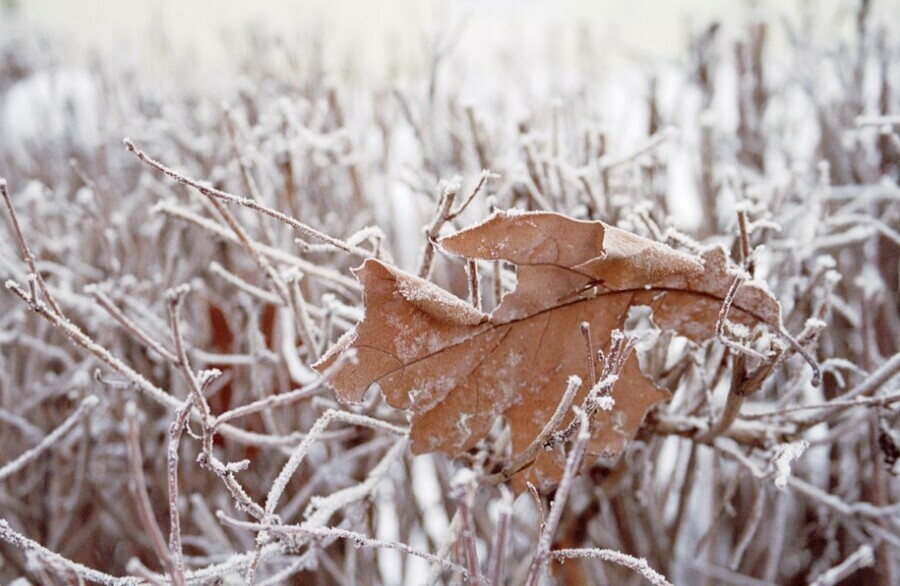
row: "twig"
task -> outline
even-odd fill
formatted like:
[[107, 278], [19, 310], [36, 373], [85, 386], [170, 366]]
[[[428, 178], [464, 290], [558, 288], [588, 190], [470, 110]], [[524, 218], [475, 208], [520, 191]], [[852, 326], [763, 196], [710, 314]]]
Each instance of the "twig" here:
[[753, 540], [763, 516], [766, 500], [766, 490], [765, 486], [756, 486], [757, 496], [752, 507], [749, 517], [746, 521], [744, 528], [736, 545], [733, 550], [729, 566], [733, 570], [737, 570], [743, 559], [747, 549]]
[[48, 288], [36, 266], [35, 258], [22, 232], [9, 194], [6, 180], [0, 177], [0, 194], [3, 198], [9, 214], [11, 223], [15, 237], [19, 246], [22, 256], [29, 268], [30, 274], [33, 275], [39, 289], [50, 308], [56, 315], [61, 316], [62, 312], [55, 299]]
[[750, 356], [762, 361], [768, 361], [768, 357], [747, 346], [734, 341], [728, 338], [725, 330], [728, 323], [727, 316], [734, 302], [737, 293], [746, 278], [742, 275], [738, 275], [735, 279], [726, 295], [716, 323], [716, 332], [718, 340], [730, 349], [738, 353]]
[[472, 259], [467, 259], [466, 264], [466, 268], [470, 302], [478, 311], [482, 311], [482, 302], [480, 288], [480, 280], [476, 261]]
[[497, 179], [501, 176], [485, 169], [482, 170], [478, 181], [473, 189], [467, 197], [457, 207], [448, 212], [447, 221], [451, 221], [455, 219], [464, 212], [474, 199], [481, 191], [484, 186], [489, 179]]
[[[447, 537], [437, 552], [436, 557], [442, 560], [448, 557], [452, 548], [456, 542], [461, 523], [461, 518], [458, 509], [453, 516], [445, 533]], [[432, 566], [426, 581], [427, 584], [434, 584], [440, 579], [440, 566]]]
[[[223, 105], [223, 111], [226, 122], [226, 129], [234, 156], [238, 164], [245, 187], [250, 198], [258, 201], [262, 201], [262, 195], [259, 190], [259, 186], [252, 173], [251, 164], [241, 148], [238, 141], [238, 133], [237, 122], [231, 107], [227, 103]], [[266, 244], [271, 244], [274, 240], [268, 227], [264, 222], [260, 222], [263, 239]]]
[[861, 224], [866, 224], [875, 228], [880, 234], [894, 243], [895, 245], [900, 246], [900, 232], [892, 228], [884, 222], [869, 215], [857, 213], [847, 213], [829, 217], [826, 224], [838, 226], [858, 226]]
[[489, 571], [488, 578], [489, 584], [498, 586], [503, 584], [505, 576], [510, 522], [512, 514], [513, 496], [510, 490], [503, 485], [500, 485], [501, 499], [496, 527], [488, 565]]
[[355, 547], [368, 547], [378, 549], [392, 549], [421, 558], [431, 563], [439, 565], [442, 569], [457, 571], [468, 577], [468, 573], [465, 567], [443, 559], [433, 554], [416, 549], [406, 544], [394, 541], [381, 539], [375, 539], [354, 531], [333, 527], [305, 527], [301, 525], [281, 525], [273, 527], [264, 524], [241, 521], [228, 516], [220, 511], [216, 514], [222, 522], [233, 527], [255, 531], [271, 531], [278, 534], [288, 536], [302, 536], [320, 539], [327, 538], [335, 538], [349, 540]]
[[741, 257], [743, 268], [750, 275], [750, 279], [754, 277], [755, 269], [755, 263], [752, 257], [752, 250], [750, 244], [750, 236], [748, 226], [747, 210], [743, 209], [738, 210], [739, 239], [740, 243]]
[[[745, 420], [754, 420], [785, 416], [792, 413], [814, 410], [846, 410], [858, 407], [883, 407], [891, 405], [900, 401], [900, 393], [893, 393], [893, 394], [877, 397], [860, 398], [846, 401], [837, 399], [823, 403], [813, 404], [754, 413], [745, 413], [740, 417]], [[810, 422], [801, 420], [800, 422], [806, 426]]]
[[[615, 404], [610, 394], [618, 380], [619, 376], [636, 344], [636, 338], [625, 336], [619, 329], [612, 331], [609, 352], [608, 356], [598, 349], [598, 357], [603, 366], [599, 379], [589, 391], [584, 399], [581, 407], [591, 422], [597, 410], [610, 410]], [[553, 433], [545, 443], [544, 448], [551, 449], [567, 441], [576, 433], [579, 418], [574, 418], [565, 429]]]
[[417, 276], [424, 279], [428, 279], [431, 272], [436, 248], [435, 242], [442, 227], [449, 219], [453, 202], [456, 196], [459, 192], [460, 186], [458, 182], [442, 182], [440, 197], [436, 211], [431, 223], [427, 228], [425, 232], [426, 242]]
[[280, 275], [260, 250], [260, 245], [249, 236], [233, 214], [227, 209], [223, 203], [214, 197], [208, 195], [210, 202], [229, 227], [257, 265], [272, 282], [280, 297], [287, 302], [288, 296], [287, 287]]
[[[49, 311], [44, 303], [31, 297], [16, 281], [8, 280], [5, 287], [17, 295], [55, 327], [61, 330], [72, 343], [91, 353], [112, 369], [123, 376], [140, 391], [160, 405], [176, 411], [181, 406], [181, 401], [156, 386], [135, 370], [114, 356], [105, 348], [98, 344], [74, 324], [64, 317]], [[273, 437], [246, 431], [226, 424], [219, 428], [219, 432], [236, 441], [244, 444], [264, 446], [269, 445], [291, 445], [297, 441], [292, 437]]]
[[34, 551], [40, 556], [47, 559], [53, 563], [72, 571], [83, 579], [100, 584], [111, 586], [140, 586], [145, 583], [142, 578], [132, 577], [116, 577], [87, 567], [64, 557], [47, 549], [38, 543], [13, 530], [5, 519], [0, 519], [0, 538], [18, 548], [27, 551]]
[[595, 355], [592, 344], [590, 329], [590, 323], [586, 321], [583, 321], [580, 326], [584, 341], [586, 354], [586, 360], [589, 367], [591, 386], [592, 389], [597, 383], [595, 364]]
[[[364, 185], [355, 156], [346, 164], [351, 183], [354, 201], [354, 205], [364, 210], [367, 200]], [[345, 115], [336, 88], [332, 86], [327, 89], [327, 97], [329, 106], [334, 114], [336, 125], [339, 129], [344, 129], [347, 127]], [[352, 153], [354, 146], [348, 139], [349, 146]]]
[[56, 444], [58, 440], [67, 434], [79, 421], [93, 410], [100, 402], [98, 397], [92, 395], [85, 398], [71, 415], [61, 424], [44, 438], [34, 447], [28, 450], [15, 459], [0, 468], [0, 483], [22, 469]]
[[486, 477], [481, 481], [486, 484], [496, 484], [506, 481], [533, 461], [540, 450], [544, 449], [554, 432], [558, 429], [582, 383], [580, 378], [574, 375], [569, 377], [566, 390], [561, 398], [553, 415], [544, 426], [542, 430], [529, 445], [525, 450], [515, 457], [498, 473]]
[[537, 547], [525, 582], [525, 586], [537, 586], [541, 581], [545, 565], [547, 564], [553, 537], [556, 532], [574, 480], [581, 466], [588, 443], [591, 437], [590, 428], [590, 420], [585, 412], [579, 410], [577, 417], [580, 422], [579, 429], [571, 450], [567, 457], [565, 469], [544, 527], [539, 538]]
[[[273, 259], [296, 267], [307, 275], [313, 275], [341, 286], [352, 291], [360, 291], [361, 287], [357, 281], [328, 268], [322, 267], [279, 249], [260, 244], [259, 249], [261, 253]], [[230, 231], [209, 219], [198, 215], [190, 210], [164, 202], [155, 205], [153, 211], [186, 221], [212, 233], [221, 238], [232, 242], [239, 243], [237, 237]]]
[[840, 582], [862, 568], [873, 566], [875, 560], [872, 546], [868, 544], [863, 544], [843, 561], [839, 564], [827, 570], [819, 575], [811, 582], [811, 586], [832, 586]]
[[108, 296], [98, 286], [88, 286], [84, 290], [93, 297], [101, 307], [107, 311], [125, 330], [141, 343], [161, 356], [172, 363], [176, 363], [178, 359], [171, 351], [145, 331], [135, 322], [122, 312]]
[[451, 483], [451, 491], [456, 492], [456, 500], [458, 505], [461, 522], [459, 537], [463, 547], [469, 581], [472, 586], [478, 586], [482, 584], [476, 547], [476, 541], [474, 523], [472, 512], [477, 485], [477, 480], [474, 473], [464, 468], [458, 473]]
[[210, 409], [202, 390], [200, 381], [192, 369], [185, 350], [179, 314], [179, 310], [185, 295], [191, 290], [187, 284], [167, 290], [166, 296], [169, 306], [170, 322], [175, 348], [176, 364], [182, 372], [187, 382], [196, 407], [205, 425], [210, 421], [211, 414]]
[[340, 421], [353, 425], [368, 427], [403, 437], [407, 435], [407, 430], [374, 418], [366, 416], [333, 409], [329, 409], [319, 418], [310, 430], [305, 438], [293, 453], [273, 483], [266, 500], [265, 510], [267, 515], [273, 515], [278, 502], [286, 487], [288, 482], [304, 459], [312, 445], [332, 421]]
[[313, 325], [309, 315], [308, 306], [301, 290], [299, 282], [302, 275], [294, 273], [288, 277], [288, 297], [295, 319], [300, 336], [309, 361], [314, 362], [318, 360], [321, 355], [313, 331]]
[[[161, 530], [155, 517], [146, 487], [146, 481], [143, 471], [143, 458], [141, 453], [137, 415], [137, 408], [133, 402], [129, 402], [126, 406], [127, 438], [129, 467], [131, 476], [129, 483], [129, 490], [136, 505], [141, 522], [155, 552], [171, 578], [173, 586], [185, 586], [184, 565], [183, 559], [167, 546]], [[174, 559], [173, 553], [179, 560]]]
[[374, 256], [371, 252], [355, 246], [351, 246], [339, 239], [327, 235], [283, 213], [263, 205], [251, 199], [221, 191], [201, 184], [197, 181], [180, 174], [151, 158], [133, 144], [127, 137], [123, 142], [128, 150], [144, 163], [162, 172], [178, 182], [196, 189], [205, 195], [238, 204], [281, 221], [307, 236], [318, 239], [344, 251], [365, 258]]
[[897, 353], [880, 366], [861, 383], [848, 392], [841, 395], [838, 398], [845, 401], [874, 394], [880, 388], [889, 382], [900, 373], [900, 353]]
[[167, 478], [170, 527], [169, 540], [169, 548], [174, 560], [174, 568], [181, 584], [184, 582], [184, 563], [181, 536], [181, 527], [179, 509], [178, 466], [179, 462], [179, 446], [181, 437], [186, 426], [192, 405], [192, 401], [189, 397], [177, 412], [169, 430], [169, 442], [167, 450]]
[[630, 153], [615, 159], [605, 160], [601, 160], [601, 169], [606, 172], [617, 167], [627, 164], [637, 158], [655, 149], [667, 141], [677, 136], [678, 130], [673, 127], [665, 127], [647, 139], [645, 143]]
[[[844, 402], [852, 401], [858, 397], [867, 397], [872, 395], [889, 382], [900, 373], [900, 352], [891, 357], [873, 372], [863, 381], [849, 391], [835, 398]], [[801, 422], [803, 428], [809, 428], [824, 422], [832, 422], [841, 414], [843, 410], [827, 412], [815, 417], [810, 418]], [[888, 397], [880, 399], [874, 399], [874, 405]]]
[[342, 353], [328, 369], [323, 373], [321, 377], [309, 384], [284, 394], [271, 395], [225, 412], [220, 415], [212, 422], [211, 427], [213, 431], [226, 422], [268, 409], [272, 409], [298, 401], [317, 394], [325, 384], [335, 376], [346, 363], [351, 361], [356, 357], [351, 353]]
[[129, 379], [140, 390], [160, 404], [176, 409], [180, 404], [179, 400], [167, 394], [123, 362], [114, 356], [105, 348], [96, 343], [76, 326], [64, 317], [47, 310], [45, 305], [38, 300], [33, 299], [16, 281], [8, 280], [5, 287], [12, 291], [27, 303], [34, 310], [43, 316], [53, 325], [58, 328], [75, 344], [92, 353], [118, 373]]
[[490, 168], [491, 162], [490, 146], [487, 141], [482, 132], [483, 128], [476, 115], [474, 107], [470, 105], [463, 108], [468, 122], [468, 126], [476, 152], [480, 166], [485, 169]]
[[235, 287], [264, 302], [279, 306], [285, 305], [285, 301], [280, 297], [264, 289], [255, 286], [242, 279], [236, 275], [230, 272], [217, 262], [213, 261], [209, 266], [210, 272], [219, 276]]
[[598, 559], [617, 564], [637, 572], [655, 586], [673, 586], [664, 576], [650, 567], [645, 559], [635, 557], [618, 551], [607, 549], [564, 549], [551, 552], [551, 556], [557, 561], [564, 561], [568, 559]]

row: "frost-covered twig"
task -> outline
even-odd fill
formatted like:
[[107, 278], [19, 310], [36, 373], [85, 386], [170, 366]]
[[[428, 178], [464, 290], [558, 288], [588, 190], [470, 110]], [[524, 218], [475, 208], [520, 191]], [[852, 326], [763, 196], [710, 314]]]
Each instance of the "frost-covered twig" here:
[[20, 227], [8, 190], [6, 179], [0, 177], [0, 195], [3, 199], [8, 211], [13, 232], [18, 244], [22, 256], [29, 268], [29, 274], [33, 275], [39, 289], [49, 307], [56, 315], [61, 316], [62, 312], [53, 295], [52, 295], [36, 265], [35, 258]]
[[173, 580], [177, 579], [180, 583], [184, 584], [184, 565], [179, 507], [179, 492], [178, 473], [180, 439], [187, 425], [193, 403], [192, 399], [188, 398], [180, 409], [176, 413], [169, 430], [169, 441], [167, 451], [167, 483], [170, 526], [169, 539], [169, 549], [173, 557], [175, 574]]
[[[602, 350], [597, 351], [602, 368], [597, 381], [588, 392], [583, 401], [581, 408], [591, 422], [599, 410], [607, 411], [613, 407], [615, 402], [611, 395], [613, 389], [626, 362], [630, 356], [636, 344], [636, 338], [627, 336], [620, 330], [616, 329], [611, 334], [608, 354], [604, 354]], [[545, 449], [551, 449], [569, 440], [575, 434], [579, 424], [579, 420], [576, 416], [564, 429], [553, 432], [544, 443]], [[590, 327], [583, 329], [590, 336]]]
[[300, 279], [302, 275], [294, 273], [287, 277], [288, 299], [295, 318], [296, 326], [301, 338], [303, 344], [303, 348], [307, 355], [309, 362], [316, 362], [321, 356], [315, 337], [314, 328], [309, 313], [308, 304], [304, 297], [300, 287]]
[[173, 170], [148, 156], [134, 145], [127, 137], [123, 142], [128, 150], [146, 164], [164, 173], [178, 182], [198, 190], [205, 195], [238, 204], [281, 221], [307, 236], [318, 239], [344, 251], [365, 258], [372, 257], [372, 253], [356, 246], [351, 246], [339, 239], [327, 235], [279, 211], [267, 207], [251, 199], [224, 192], [204, 185]]
[[299, 401], [317, 394], [330, 379], [339, 372], [342, 367], [348, 362], [354, 360], [354, 353], [342, 353], [325, 371], [318, 379], [300, 388], [281, 394], [268, 396], [251, 403], [245, 404], [223, 413], [214, 419], [211, 425], [213, 430], [229, 421], [268, 409], [272, 409]]
[[766, 491], [764, 486], [756, 486], [757, 495], [751, 510], [749, 518], [745, 520], [745, 525], [738, 542], [731, 557], [729, 565], [732, 570], [737, 570], [741, 563], [748, 548], [751, 544], [758, 533], [758, 529], [762, 520], [766, 501]]
[[644, 144], [627, 154], [613, 159], [601, 160], [601, 168], [606, 171], [628, 164], [642, 156], [656, 149], [667, 141], [677, 137], [679, 133], [678, 129], [671, 127], [665, 127], [647, 139]]
[[173, 363], [177, 362], [177, 357], [167, 348], [160, 342], [155, 339], [135, 322], [126, 315], [115, 304], [98, 286], [89, 286], [84, 290], [95, 299], [100, 306], [104, 309], [128, 332], [136, 339], [143, 344], [154, 351], [165, 359]]
[[548, 562], [552, 541], [560, 522], [575, 477], [580, 469], [590, 437], [590, 421], [584, 411], [578, 410], [576, 417], [579, 421], [579, 428], [570, 452], [567, 456], [564, 472], [539, 539], [525, 582], [526, 586], [536, 586], [541, 583], [545, 567]]
[[0, 483], [22, 469], [52, 447], [80, 421], [93, 410], [100, 402], [98, 397], [91, 395], [82, 400], [74, 412], [61, 424], [40, 441], [37, 445], [22, 454], [12, 461], [0, 467]]
[[480, 287], [480, 277], [477, 263], [475, 260], [469, 259], [466, 263], [466, 269], [469, 293], [469, 300], [473, 307], [479, 311], [482, 311], [482, 299]]
[[617, 564], [637, 572], [655, 586], [673, 586], [664, 576], [650, 567], [645, 559], [638, 558], [618, 551], [606, 549], [563, 549], [551, 551], [551, 556], [557, 561], [564, 561], [568, 559], [597, 559]]
[[284, 305], [285, 301], [277, 295], [266, 290], [251, 284], [225, 269], [222, 265], [215, 261], [212, 261], [209, 266], [210, 272], [222, 278], [233, 286], [266, 303], [269, 303], [277, 306]]
[[425, 230], [425, 244], [418, 272], [420, 278], [427, 279], [431, 273], [436, 247], [436, 240], [442, 227], [449, 219], [453, 203], [461, 188], [459, 181], [442, 182], [440, 186], [440, 196], [434, 216], [431, 223]]
[[319, 418], [310, 430], [305, 438], [293, 453], [273, 483], [266, 500], [265, 510], [267, 515], [273, 515], [278, 502], [286, 487], [288, 482], [303, 461], [312, 445], [332, 421], [339, 421], [353, 425], [367, 427], [402, 437], [407, 436], [407, 430], [371, 417], [333, 409], [329, 409]]
[[486, 477], [481, 481], [486, 484], [494, 484], [507, 480], [533, 461], [539, 452], [543, 449], [562, 423], [577, 392], [581, 388], [582, 382], [580, 378], [574, 375], [569, 377], [566, 388], [552, 417], [548, 420], [541, 431], [529, 445], [528, 447], [506, 464], [501, 472]]
[[870, 567], [874, 564], [875, 560], [873, 549], [870, 544], [863, 544], [855, 551], [839, 564], [827, 570], [819, 575], [811, 582], [811, 586], [832, 586], [847, 578], [861, 568]]
[[774, 483], [776, 487], [783, 490], [786, 486], [791, 475], [791, 465], [798, 460], [809, 446], [809, 442], [803, 440], [796, 442], [782, 445], [778, 447], [773, 462], [775, 469]]
[[510, 534], [510, 523], [512, 515], [513, 497], [512, 492], [502, 484], [499, 488], [501, 494], [501, 498], [495, 532], [488, 564], [488, 576], [489, 584], [496, 585], [503, 584], [507, 565], [508, 545]]
[[468, 577], [467, 569], [460, 565], [400, 542], [389, 540], [371, 538], [360, 533], [335, 527], [306, 527], [302, 525], [281, 525], [274, 527], [267, 525], [237, 520], [219, 512], [218, 517], [222, 522], [232, 527], [254, 531], [270, 531], [275, 534], [289, 537], [298, 536], [317, 539], [334, 538], [347, 540], [355, 547], [367, 547], [377, 549], [391, 549], [421, 558], [444, 569], [460, 572], [464, 577]]
[[726, 333], [726, 327], [728, 323], [728, 314], [733, 304], [738, 291], [746, 279], [745, 275], [738, 275], [732, 283], [724, 300], [716, 324], [716, 332], [718, 340], [727, 347], [740, 355], [747, 355], [762, 361], [767, 361], [768, 357], [760, 353], [746, 345], [735, 341], [729, 338]]
[[460, 470], [451, 482], [451, 489], [455, 494], [455, 499], [458, 504], [461, 523], [459, 538], [462, 545], [470, 584], [474, 586], [478, 586], [482, 584], [477, 553], [475, 530], [472, 509], [477, 489], [477, 478], [471, 470], [465, 468]]
[[896, 376], [900, 375], [900, 353], [897, 353], [881, 365], [862, 382], [846, 393], [842, 394], [839, 398], [846, 401], [860, 397], [866, 397], [871, 395], [878, 391], [881, 387], [893, 380]]
[[[852, 389], [836, 398], [837, 401], [848, 402], [861, 398], [866, 398], [874, 394], [900, 374], [900, 353], [896, 353]], [[802, 427], [809, 428], [824, 422], [832, 422], [841, 415], [843, 409], [826, 412], [802, 421]], [[886, 397], [873, 397], [874, 405]]]
[[72, 342], [93, 354], [117, 372], [127, 378], [140, 390], [160, 404], [175, 409], [179, 404], [179, 400], [167, 394], [129, 366], [114, 356], [105, 348], [96, 343], [79, 328], [71, 322], [58, 314], [46, 310], [43, 304], [31, 297], [17, 282], [10, 280], [6, 282], [6, 288], [12, 291], [48, 320], [52, 324], [63, 332]]
[[877, 232], [894, 243], [895, 245], [900, 246], [900, 233], [882, 221], [869, 215], [853, 213], [847, 213], [830, 217], [827, 224], [837, 226], [857, 226], [863, 224], [867, 224], [873, 226]]
[[196, 408], [204, 424], [208, 426], [211, 416], [210, 409], [201, 387], [201, 382], [192, 369], [186, 353], [180, 317], [180, 308], [184, 298], [190, 290], [190, 286], [182, 285], [166, 291], [166, 296], [169, 306], [170, 322], [174, 343], [176, 361], [175, 365], [181, 370], [186, 380]]
[[[279, 249], [263, 245], [258, 245], [259, 251], [274, 260], [296, 267], [305, 274], [312, 275], [337, 284], [351, 291], [358, 291], [362, 289], [357, 281], [334, 270], [305, 260]], [[161, 202], [152, 208], [156, 212], [188, 222], [214, 234], [221, 238], [239, 244], [237, 237], [230, 231], [213, 221], [184, 208], [165, 202]]]
[[0, 538], [18, 548], [27, 551], [31, 551], [57, 565], [73, 572], [85, 580], [92, 582], [109, 586], [139, 586], [145, 583], [143, 579], [132, 577], [116, 577], [87, 567], [64, 557], [43, 547], [43, 546], [13, 530], [5, 519], [0, 519]]
[[148, 537], [155, 553], [169, 574], [173, 585], [178, 586], [185, 586], [184, 563], [180, 550], [170, 550], [167, 546], [161, 530], [156, 520], [151, 502], [146, 488], [147, 484], [143, 471], [144, 464], [140, 444], [140, 432], [137, 417], [137, 407], [132, 401], [126, 405], [126, 414], [128, 453], [128, 458], [131, 477], [129, 488], [145, 533]]

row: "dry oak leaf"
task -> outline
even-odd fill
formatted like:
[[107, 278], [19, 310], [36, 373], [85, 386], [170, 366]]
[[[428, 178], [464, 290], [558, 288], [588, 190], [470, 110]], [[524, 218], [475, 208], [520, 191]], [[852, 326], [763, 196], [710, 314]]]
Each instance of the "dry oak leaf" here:
[[[517, 284], [489, 316], [432, 283], [370, 258], [354, 272], [363, 286], [364, 318], [313, 367], [322, 371], [347, 349], [356, 349], [358, 362], [343, 365], [331, 382], [342, 402], [360, 402], [372, 384], [378, 384], [390, 406], [411, 411], [412, 449], [416, 454], [439, 451], [455, 456], [469, 449], [485, 436], [499, 416], [505, 416], [510, 428], [513, 454], [519, 454], [531, 444], [555, 411], [571, 374], [590, 380], [580, 323], [589, 322], [594, 348], [608, 348], [612, 331], [622, 328], [631, 306], [650, 306], [655, 324], [698, 342], [715, 335], [717, 317], [736, 274], [723, 248], [712, 248], [698, 258], [597, 221], [579, 221], [555, 213], [505, 211], [441, 240], [443, 251], [471, 259], [503, 260], [517, 265]], [[643, 374], [633, 352], [612, 391], [614, 410], [596, 413], [587, 462], [616, 459], [637, 431], [650, 407], [670, 396]], [[780, 305], [765, 288], [749, 281], [738, 290], [728, 319], [750, 325], [762, 323], [781, 331]], [[522, 488], [526, 479], [545, 489], [560, 480], [565, 455], [560, 450], [539, 453], [535, 465], [516, 475], [514, 486]], [[584, 384], [574, 402], [579, 405], [589, 389]]]

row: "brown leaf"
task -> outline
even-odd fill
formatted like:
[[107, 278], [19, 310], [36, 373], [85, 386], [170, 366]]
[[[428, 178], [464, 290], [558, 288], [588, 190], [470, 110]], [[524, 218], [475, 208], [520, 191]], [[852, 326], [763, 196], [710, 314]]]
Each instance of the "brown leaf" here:
[[[482, 223], [445, 238], [440, 244], [444, 251], [471, 259], [504, 260], [517, 265], [517, 285], [489, 316], [433, 284], [371, 258], [354, 272], [364, 287], [365, 318], [314, 366], [321, 371], [349, 348], [356, 349], [359, 361], [345, 365], [332, 381], [341, 401], [360, 402], [371, 384], [378, 383], [389, 405], [412, 412], [411, 444], [415, 453], [440, 451], [457, 456], [483, 439], [499, 416], [505, 416], [511, 429], [513, 454], [522, 453], [538, 435], [555, 410], [572, 374], [586, 380], [575, 402], [582, 400], [590, 387], [580, 323], [589, 322], [594, 348], [608, 348], [612, 331], [622, 328], [631, 306], [651, 306], [655, 323], [697, 341], [713, 336], [723, 301], [735, 277], [723, 248], [713, 248], [699, 259], [602, 223], [578, 221], [555, 213], [497, 212]], [[618, 458], [652, 406], [670, 396], [642, 374], [636, 357], [631, 354], [612, 391], [614, 410], [596, 414], [589, 451], [595, 457]], [[757, 285], [748, 282], [738, 291], [728, 319], [750, 325], [762, 322], [780, 330], [780, 308], [772, 295]], [[519, 475], [516, 484], [521, 487], [525, 478], [545, 487], [558, 480], [564, 460], [561, 451], [540, 453], [535, 465]]]

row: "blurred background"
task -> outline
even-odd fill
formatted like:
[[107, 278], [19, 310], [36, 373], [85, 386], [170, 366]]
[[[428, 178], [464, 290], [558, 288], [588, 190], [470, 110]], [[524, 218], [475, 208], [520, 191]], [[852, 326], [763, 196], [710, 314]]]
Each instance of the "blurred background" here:
[[[717, 128], [727, 135], [737, 132], [739, 121], [738, 83], [732, 50], [747, 39], [747, 23], [766, 23], [763, 54], [769, 86], [818, 87], [816, 92], [834, 90], [834, 73], [811, 55], [833, 51], [850, 52], [860, 30], [857, 18], [863, 4], [869, 21], [888, 33], [900, 25], [900, 2], [673, 0], [669, 2], [596, 0], [505, 0], [477, 1], [402, 0], [387, 2], [354, 0], [250, 3], [237, 0], [78, 2], [59, 0], [3, 0], [0, 14], [2, 73], [0, 77], [0, 129], [15, 145], [69, 131], [75, 141], [93, 144], [113, 128], [100, 100], [116, 87], [170, 104], [172, 96], [216, 96], [232, 101], [235, 90], [252, 91], [255, 84], [274, 82], [297, 86], [321, 82], [342, 87], [346, 100], [363, 91], [426, 91], [432, 97], [449, 91], [462, 104], [488, 104], [513, 124], [577, 96], [589, 117], [608, 128], [614, 152], [637, 147], [646, 136], [652, 112], [634, 104], [655, 101], [659, 121], [680, 128], [680, 147], [669, 156], [668, 197], [680, 203], [671, 210], [675, 222], [685, 228], [698, 225], [702, 201], [696, 197], [696, 164], [685, 156], [698, 143], [691, 131], [703, 111], [714, 113]], [[783, 114], [794, 126], [791, 150], [807, 153], [818, 140], [816, 120], [796, 118], [790, 109], [809, 111], [808, 104], [792, 99], [768, 111], [768, 119]], [[710, 31], [722, 57], [709, 62], [716, 88], [709, 105], [691, 91], [691, 69], [702, 65], [703, 35]], [[797, 70], [818, 81], [797, 84]], [[867, 100], [877, 102], [878, 86], [870, 85]], [[782, 157], [774, 163], [784, 168], [790, 162]]]
[[[666, 2], [635, 0], [626, 3], [614, 0], [492, 0], [486, 1], [398, 0], [394, 1], [330, 0], [247, 2], [237, 0], [159, 1], [155, 2], [87, 0], [75, 3], [64, 0], [4, 0], [5, 19], [16, 18], [27, 27], [67, 42], [73, 50], [65, 60], [76, 60], [113, 50], [136, 60], [146, 73], [163, 74], [191, 70], [195, 79], [214, 80], [222, 73], [223, 64], [247, 47], [242, 33], [252, 27], [284, 37], [288, 43], [317, 43], [330, 70], [346, 73], [355, 80], [380, 80], [424, 68], [427, 42], [443, 30], [459, 28], [459, 42], [453, 51], [476, 60], [501, 45], [514, 52], [523, 64], [538, 51], [548, 51], [562, 63], [575, 63], [587, 42], [603, 48], [605, 57], [621, 65], [621, 59], [674, 58], [685, 55], [687, 34], [707, 22], [718, 21], [729, 27], [742, 23], [750, 13], [777, 14], [796, 21], [805, 9], [823, 16], [821, 35], [827, 39], [853, 32], [853, 7], [839, 0], [807, 1], [673, 0]], [[872, 6], [881, 21], [900, 22], [900, 2], [880, 2]]]

